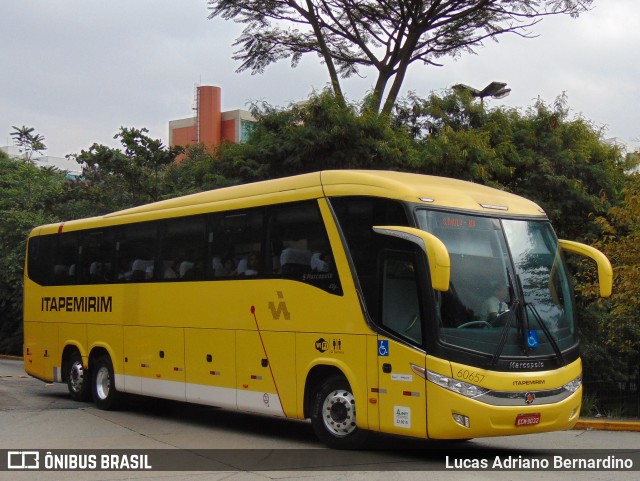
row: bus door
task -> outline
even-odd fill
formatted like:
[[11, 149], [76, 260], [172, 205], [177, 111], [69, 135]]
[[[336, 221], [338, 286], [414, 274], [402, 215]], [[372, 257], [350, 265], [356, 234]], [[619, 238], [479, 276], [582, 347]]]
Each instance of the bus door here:
[[422, 312], [418, 288], [415, 258], [413, 253], [389, 251], [383, 253], [381, 265], [382, 275], [380, 322], [382, 330], [378, 335], [378, 399], [380, 426], [380, 431], [416, 437], [426, 437], [426, 402], [425, 379], [421, 376], [425, 368], [425, 352], [421, 349], [423, 332]]

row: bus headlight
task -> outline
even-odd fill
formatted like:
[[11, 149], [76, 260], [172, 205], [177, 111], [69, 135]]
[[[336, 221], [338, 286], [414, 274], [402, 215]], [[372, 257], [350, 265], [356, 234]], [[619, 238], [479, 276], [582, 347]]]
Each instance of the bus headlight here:
[[427, 370], [427, 379], [437, 385], [470, 398], [474, 398], [486, 393], [490, 390], [469, 383], [453, 379], [443, 375]]
[[580, 387], [582, 383], [582, 376], [580, 373], [580, 375], [568, 383], [563, 386], [564, 389], [573, 393], [577, 391]]

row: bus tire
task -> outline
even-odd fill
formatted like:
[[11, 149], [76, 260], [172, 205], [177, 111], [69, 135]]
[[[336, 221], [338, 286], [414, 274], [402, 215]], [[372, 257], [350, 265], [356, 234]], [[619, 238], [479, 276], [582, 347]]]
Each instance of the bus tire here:
[[116, 408], [119, 395], [115, 388], [114, 374], [112, 362], [108, 356], [100, 356], [94, 362], [91, 371], [93, 375], [92, 389], [94, 402], [99, 409], [104, 410], [112, 410]]
[[365, 444], [369, 433], [356, 426], [356, 408], [355, 399], [348, 381], [343, 376], [337, 375], [328, 378], [318, 385], [314, 391], [312, 400], [311, 421], [316, 436], [326, 445], [334, 449], [359, 449]]
[[84, 368], [80, 354], [76, 351], [74, 351], [66, 364], [67, 370], [66, 375], [68, 390], [73, 400], [83, 402], [88, 402], [91, 398], [91, 389], [92, 381], [90, 371]]

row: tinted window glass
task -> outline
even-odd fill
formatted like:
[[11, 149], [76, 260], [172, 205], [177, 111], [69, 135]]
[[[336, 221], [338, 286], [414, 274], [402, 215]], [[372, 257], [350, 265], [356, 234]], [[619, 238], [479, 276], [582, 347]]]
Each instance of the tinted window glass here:
[[34, 237], [29, 240], [28, 249], [28, 261], [27, 265], [29, 278], [40, 285], [51, 285], [53, 282], [53, 266], [52, 262], [55, 245], [55, 237], [50, 235], [44, 236]]
[[346, 240], [349, 252], [354, 265], [360, 286], [369, 314], [374, 320], [378, 320], [379, 305], [378, 263], [382, 250], [395, 247], [396, 241], [389, 237], [376, 234], [371, 227], [378, 225], [410, 226], [403, 205], [395, 201], [384, 199], [368, 197], [343, 197], [330, 199], [340, 225], [343, 234]]
[[161, 242], [160, 264], [161, 270], [158, 274], [158, 279], [171, 280], [201, 280], [204, 275], [204, 266], [206, 250], [206, 217], [190, 217], [167, 220]]
[[209, 241], [211, 245], [211, 259], [210, 263], [212, 276], [216, 278], [239, 277], [253, 277], [265, 275], [267, 268], [262, 258], [263, 214], [263, 209], [259, 208], [220, 214], [215, 215], [212, 220], [211, 229], [209, 235]]
[[145, 223], [129, 225], [119, 229], [118, 236], [118, 240], [116, 245], [117, 251], [117, 273], [116, 277], [118, 282], [141, 281], [148, 281], [154, 279], [155, 273], [155, 251], [157, 232], [157, 223]]
[[60, 285], [75, 284], [77, 279], [79, 246], [78, 245], [78, 235], [74, 233], [62, 234], [57, 236], [57, 244], [54, 252], [53, 265], [53, 284]]
[[416, 273], [416, 267], [412, 253], [399, 253], [389, 252], [384, 255], [382, 266], [382, 275], [383, 279], [382, 290], [382, 309], [381, 324], [391, 331], [418, 344], [422, 344], [422, 325], [418, 286], [418, 277]]
[[80, 284], [96, 284], [113, 282], [114, 278], [113, 259], [114, 246], [113, 233], [112, 229], [105, 231], [89, 231], [82, 236], [81, 247], [81, 266], [78, 274]]
[[335, 294], [341, 294], [342, 290], [335, 266], [334, 259], [321, 215], [316, 202], [304, 203], [278, 206], [271, 209], [270, 235], [271, 265], [274, 274], [282, 277], [307, 283]]

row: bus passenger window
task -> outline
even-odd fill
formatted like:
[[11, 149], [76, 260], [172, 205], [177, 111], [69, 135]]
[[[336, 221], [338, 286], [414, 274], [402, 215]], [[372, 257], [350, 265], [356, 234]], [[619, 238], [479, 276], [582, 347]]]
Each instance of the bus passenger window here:
[[61, 234], [58, 239], [53, 262], [53, 285], [68, 285], [76, 283], [77, 275], [77, 268], [79, 248], [78, 243], [78, 236], [73, 232], [68, 234]]
[[211, 258], [209, 262], [211, 271], [211, 277], [216, 278], [243, 277], [257, 277], [267, 274], [262, 257], [263, 217], [263, 208], [257, 208], [214, 215], [208, 236], [210, 245]]
[[317, 203], [315, 201], [277, 206], [271, 210], [269, 236], [269, 241], [274, 275], [288, 279], [304, 282], [338, 295], [342, 293], [341, 287], [335, 266], [329, 241]]
[[52, 270], [50, 265], [52, 258], [52, 251], [54, 247], [54, 237], [50, 235], [29, 238], [28, 247], [27, 269], [29, 278], [40, 285], [52, 285]]
[[148, 281], [154, 279], [155, 265], [154, 261], [156, 249], [157, 226], [154, 222], [144, 224], [136, 224], [125, 227], [119, 233], [118, 240], [116, 245], [117, 255], [117, 278], [119, 282], [139, 281]]
[[205, 240], [206, 220], [205, 216], [192, 217], [172, 219], [166, 222], [164, 232], [161, 239], [160, 266], [159, 279], [172, 281], [181, 280], [202, 280], [204, 273], [204, 263], [206, 248]]
[[79, 277], [79, 282], [83, 284], [99, 284], [113, 282], [112, 254], [113, 256], [113, 242], [112, 231], [91, 231], [82, 237], [81, 246], [81, 259]]

